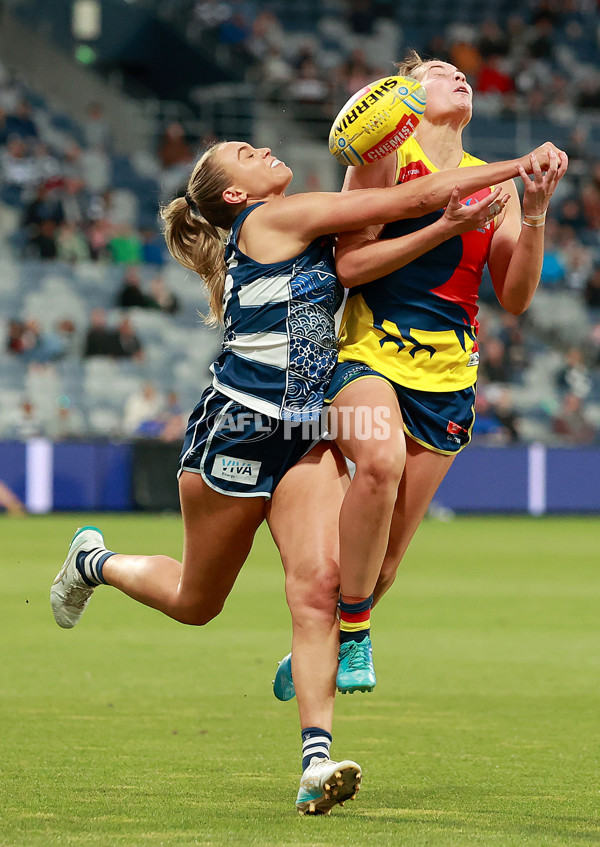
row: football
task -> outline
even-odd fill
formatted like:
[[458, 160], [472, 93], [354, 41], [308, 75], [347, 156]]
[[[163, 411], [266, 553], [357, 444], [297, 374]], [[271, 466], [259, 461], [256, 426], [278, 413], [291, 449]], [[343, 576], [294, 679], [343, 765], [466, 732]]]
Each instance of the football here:
[[346, 165], [362, 165], [372, 163], [394, 152], [415, 130], [424, 112], [426, 103], [426, 93], [421, 83], [411, 77], [391, 76], [373, 82], [354, 94], [342, 108], [334, 121], [329, 134], [329, 150], [338, 161]]

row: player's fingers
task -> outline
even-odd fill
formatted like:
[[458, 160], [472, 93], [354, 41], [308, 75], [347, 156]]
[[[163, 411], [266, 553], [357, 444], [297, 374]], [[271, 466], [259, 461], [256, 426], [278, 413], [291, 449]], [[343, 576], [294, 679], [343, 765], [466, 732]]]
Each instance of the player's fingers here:
[[535, 183], [537, 185], [541, 184], [543, 176], [541, 167], [536, 155], [533, 152], [530, 156]]
[[496, 201], [500, 194], [502, 190], [502, 186], [498, 186], [486, 197], [479, 201], [479, 208], [482, 209], [490, 206]]
[[519, 163], [518, 168], [519, 174], [525, 184], [525, 188], [527, 188], [527, 184], [532, 182], [529, 175], [523, 166]]
[[454, 210], [460, 207], [460, 197], [461, 191], [460, 186], [455, 186], [451, 193], [447, 208]]

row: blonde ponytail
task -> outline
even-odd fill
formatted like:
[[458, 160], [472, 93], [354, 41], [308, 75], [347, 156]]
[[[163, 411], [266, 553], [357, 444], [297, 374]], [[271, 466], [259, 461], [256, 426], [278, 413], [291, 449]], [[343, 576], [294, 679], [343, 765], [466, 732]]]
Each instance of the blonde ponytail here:
[[235, 205], [226, 203], [222, 196], [223, 192], [231, 183], [230, 178], [214, 158], [214, 152], [222, 145], [218, 144], [209, 148], [196, 165], [189, 180], [186, 196], [177, 198], [161, 209], [161, 216], [164, 222], [164, 235], [170, 254], [183, 266], [199, 274], [208, 295], [210, 312], [204, 319], [209, 326], [223, 325], [223, 299], [226, 275], [225, 254], [225, 242], [227, 234], [238, 214], [245, 208], [245, 204]]

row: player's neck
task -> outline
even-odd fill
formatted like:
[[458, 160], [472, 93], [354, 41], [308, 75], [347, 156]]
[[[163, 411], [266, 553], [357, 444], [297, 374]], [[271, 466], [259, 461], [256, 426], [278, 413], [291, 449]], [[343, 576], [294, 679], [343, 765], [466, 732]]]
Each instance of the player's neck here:
[[446, 124], [433, 124], [424, 119], [419, 125], [414, 136], [423, 151], [429, 159], [439, 170], [443, 170], [458, 167], [463, 158], [462, 131]]

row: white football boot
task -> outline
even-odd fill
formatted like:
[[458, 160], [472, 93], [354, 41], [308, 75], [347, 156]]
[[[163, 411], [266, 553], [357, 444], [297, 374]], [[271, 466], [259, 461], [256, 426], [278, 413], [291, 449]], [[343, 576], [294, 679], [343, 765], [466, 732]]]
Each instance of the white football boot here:
[[83, 579], [76, 566], [77, 555], [81, 552], [90, 551], [97, 549], [105, 550], [103, 535], [96, 527], [86, 526], [78, 529], [70, 544], [66, 560], [51, 587], [50, 598], [53, 614], [58, 625], [63, 628], [72, 628], [78, 623], [96, 586], [90, 586]]
[[360, 766], [355, 762], [348, 760], [337, 762], [317, 757], [313, 757], [301, 777], [300, 786], [296, 802], [296, 807], [300, 815], [329, 815], [333, 806], [337, 804], [343, 805], [346, 800], [353, 799], [360, 788], [362, 776]]

